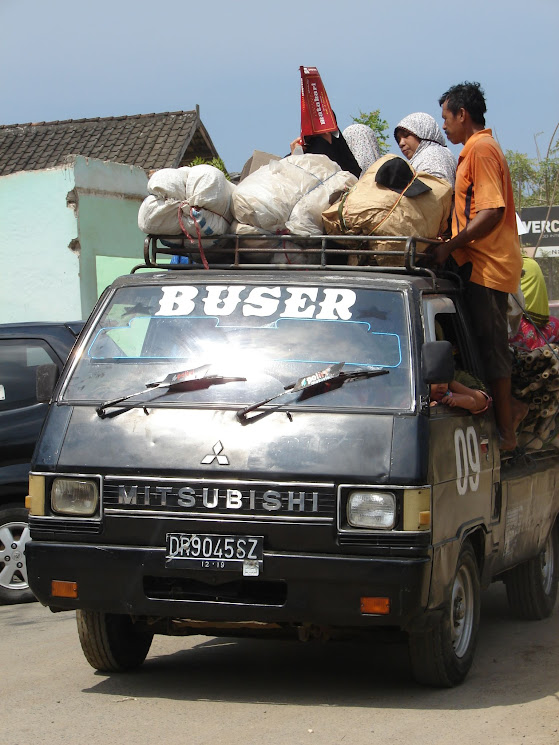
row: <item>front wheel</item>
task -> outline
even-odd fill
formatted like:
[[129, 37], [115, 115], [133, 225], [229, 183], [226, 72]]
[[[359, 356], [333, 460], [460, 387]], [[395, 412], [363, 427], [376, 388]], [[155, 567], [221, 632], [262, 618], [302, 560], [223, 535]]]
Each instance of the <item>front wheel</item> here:
[[504, 579], [509, 607], [517, 617], [528, 620], [540, 620], [550, 616], [554, 608], [557, 596], [559, 576], [559, 544], [558, 531], [555, 526], [551, 531], [542, 551], [535, 557], [506, 572]]
[[83, 652], [87, 660], [92, 667], [103, 672], [123, 672], [140, 666], [146, 658], [153, 638], [153, 634], [137, 627], [130, 616], [113, 614], [86, 610], [77, 610], [76, 614], [78, 633]]
[[479, 571], [474, 551], [470, 543], [466, 541], [461, 549], [451, 590], [451, 595], [442, 613], [437, 619], [432, 627], [423, 632], [409, 635], [410, 658], [413, 676], [419, 683], [439, 687], [451, 687], [462, 682], [466, 676], [472, 664], [477, 640], [480, 614], [480, 588]]
[[26, 509], [16, 504], [7, 504], [0, 509], [0, 604], [23, 603], [33, 601], [35, 598], [28, 585], [25, 552], [25, 547], [30, 538], [28, 524], [28, 513]]

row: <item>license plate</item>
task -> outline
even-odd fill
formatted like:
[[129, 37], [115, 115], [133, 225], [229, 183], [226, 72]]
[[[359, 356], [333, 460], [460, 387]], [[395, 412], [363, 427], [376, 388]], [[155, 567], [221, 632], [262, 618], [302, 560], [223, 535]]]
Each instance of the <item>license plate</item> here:
[[209, 534], [168, 533], [166, 537], [167, 543], [166, 563], [176, 564], [187, 564], [189, 568], [195, 569], [224, 570], [241, 570], [245, 576], [258, 576], [263, 558], [263, 536], [237, 536]]

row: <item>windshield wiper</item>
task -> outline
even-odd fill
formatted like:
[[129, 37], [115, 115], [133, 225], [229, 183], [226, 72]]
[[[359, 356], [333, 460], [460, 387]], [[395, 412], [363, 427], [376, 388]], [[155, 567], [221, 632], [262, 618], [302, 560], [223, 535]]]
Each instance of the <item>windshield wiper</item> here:
[[[206, 364], [197, 368], [168, 374], [163, 380], [147, 383], [143, 389], [122, 397], [106, 401], [96, 408], [96, 412], [101, 419], [107, 416], [106, 409], [112, 408], [125, 401], [138, 395], [143, 394], [150, 390], [154, 390], [162, 388], [166, 389], [163, 393], [167, 392], [173, 388], [184, 387], [191, 390], [195, 390], [215, 384], [242, 381], [246, 381], [246, 377], [233, 377], [213, 374], [209, 376], [208, 372], [211, 368], [211, 364]], [[142, 406], [150, 402], [162, 394], [158, 393], [146, 402], [142, 402]]]
[[[308, 376], [303, 377], [284, 387], [284, 390], [273, 396], [246, 407], [238, 411], [236, 416], [241, 421], [246, 420], [246, 415], [270, 402], [290, 393], [301, 393], [301, 398], [304, 398], [338, 388], [346, 381], [367, 378], [390, 373], [387, 369], [374, 367], [364, 368], [350, 372], [343, 372], [344, 362], [332, 364], [332, 365]], [[324, 386], [322, 390], [318, 391], [321, 386]]]

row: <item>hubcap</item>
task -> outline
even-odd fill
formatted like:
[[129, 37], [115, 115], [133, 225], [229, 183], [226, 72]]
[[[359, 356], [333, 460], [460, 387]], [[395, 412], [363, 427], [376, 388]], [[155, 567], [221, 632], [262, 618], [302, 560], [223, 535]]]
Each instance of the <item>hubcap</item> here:
[[474, 593], [471, 575], [466, 567], [462, 565], [457, 574], [453, 586], [451, 608], [451, 623], [452, 645], [455, 653], [457, 657], [463, 657], [467, 651], [471, 640], [474, 618]]
[[0, 587], [12, 591], [23, 591], [29, 588], [24, 554], [26, 543], [30, 540], [29, 528], [25, 522], [12, 522], [3, 524], [0, 528]]

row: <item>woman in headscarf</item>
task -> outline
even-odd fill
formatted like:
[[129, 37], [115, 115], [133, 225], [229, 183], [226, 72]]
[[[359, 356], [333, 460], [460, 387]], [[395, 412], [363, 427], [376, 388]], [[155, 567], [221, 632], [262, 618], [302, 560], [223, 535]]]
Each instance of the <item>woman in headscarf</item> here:
[[520, 328], [517, 334], [509, 341], [512, 345], [531, 350], [544, 346], [551, 342], [555, 343], [559, 342], [559, 319], [549, 315], [548, 295], [543, 274], [539, 264], [532, 258], [523, 256], [523, 268], [521, 280], [521, 288], [524, 299], [524, 314], [520, 322]]
[[455, 188], [456, 160], [446, 145], [444, 135], [433, 117], [426, 113], [412, 113], [400, 121], [394, 131], [394, 135], [400, 149], [416, 171], [422, 171], [446, 180]]
[[360, 123], [356, 123], [347, 127], [342, 133], [344, 138], [358, 163], [361, 169], [361, 176], [365, 173], [372, 164], [380, 158], [380, 148], [376, 137], [373, 131], [369, 126]]

